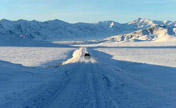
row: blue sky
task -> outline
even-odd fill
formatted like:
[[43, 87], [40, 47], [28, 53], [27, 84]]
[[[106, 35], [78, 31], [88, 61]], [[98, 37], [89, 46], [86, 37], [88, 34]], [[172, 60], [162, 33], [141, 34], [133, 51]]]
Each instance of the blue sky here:
[[36, 20], [43, 21], [57, 19], [63, 20], [69, 22], [94, 22], [108, 20], [112, 20], [117, 21], [122, 23], [131, 21], [139, 17], [143, 18], [147, 18], [157, 20], [172, 20], [176, 21], [176, 0], [0, 0], [0, 19], [18, 20], [19, 19]]

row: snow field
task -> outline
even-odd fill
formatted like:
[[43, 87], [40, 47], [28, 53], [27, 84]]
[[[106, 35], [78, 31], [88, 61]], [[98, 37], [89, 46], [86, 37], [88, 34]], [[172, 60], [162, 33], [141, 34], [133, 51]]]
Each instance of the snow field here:
[[2, 61], [6, 61], [17, 64], [22, 64], [24, 66], [44, 66], [60, 63], [62, 63], [63, 60], [65, 60], [70, 57], [71, 54], [70, 53], [75, 49], [73, 48], [59, 48], [55, 47], [50, 48], [38, 47], [0, 47], [0, 60]]
[[97, 44], [92, 44], [74, 45], [76, 46], [85, 47], [89, 47], [97, 49], [99, 51], [105, 52], [106, 53], [112, 55], [112, 58], [116, 60], [123, 60], [127, 61], [143, 63], [159, 65], [172, 67], [176, 67], [176, 42], [174, 41], [156, 42], [151, 42], [147, 41], [149, 42], [105, 42]]
[[136, 48], [130, 47], [132, 48], [97, 48], [98, 51], [100, 51], [104, 52], [113, 56], [112, 58], [116, 60], [123, 60], [127, 61], [143, 63], [159, 65], [172, 67], [176, 67], [176, 49], [174, 48], [146, 48]]
[[9, 63], [0, 61], [0, 108], [42, 108], [47, 105], [46, 104], [52, 97], [58, 89], [63, 87], [66, 80], [67, 81], [68, 80], [67, 75], [66, 77], [64, 73], [58, 73], [58, 69], [56, 68], [51, 69], [51, 68], [45, 69], [47, 68], [22, 67], [24, 66]]
[[[96, 107], [103, 108], [175, 108], [176, 106], [175, 102], [176, 88], [176, 71], [174, 59], [176, 54], [175, 47], [169, 43], [160, 45], [153, 42], [149, 43], [119, 43], [121, 44], [113, 43], [103, 43], [102, 46], [98, 45], [89, 44], [89, 48], [82, 48], [78, 49], [72, 48], [37, 48], [39, 49], [33, 48], [28, 49], [17, 47], [16, 51], [12, 48], [1, 50], [1, 58], [7, 58], [8, 55], [4, 55], [6, 51], [11, 51], [9, 57], [12, 58], [8, 61], [12, 62], [15, 57], [23, 65], [26, 63], [19, 57], [28, 57], [28, 52], [34, 52], [29, 54], [30, 57], [34, 57], [37, 59], [32, 62], [37, 62], [40, 67], [43, 63], [40, 59], [45, 59], [44, 64], [46, 65], [56, 61], [53, 59], [64, 61], [62, 66], [58, 68], [25, 67], [25, 66], [0, 61], [0, 108], [59, 108], [98, 108]], [[85, 52], [91, 54], [91, 59], [87, 60], [83, 58]], [[33, 64], [31, 61], [32, 66], [38, 66]], [[39, 59], [38, 57], [42, 55], [44, 55]], [[16, 56], [12, 54], [16, 52]], [[73, 54], [69, 53], [73, 51]], [[18, 53], [21, 56], [17, 56]]]

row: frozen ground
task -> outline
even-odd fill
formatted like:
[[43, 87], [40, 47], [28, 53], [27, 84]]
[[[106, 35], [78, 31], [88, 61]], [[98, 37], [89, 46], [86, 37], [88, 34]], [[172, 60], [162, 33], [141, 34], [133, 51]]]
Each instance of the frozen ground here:
[[[110, 43], [75, 45], [82, 48], [64, 47], [66, 48], [59, 47], [55, 48], [51, 47], [44, 48], [32, 47], [25, 48], [21, 47], [9, 47], [10, 49], [4, 46], [0, 47], [1, 56], [0, 67], [0, 108], [176, 108], [176, 64], [174, 60], [176, 57], [176, 47], [174, 42], [157, 43], [151, 42], [145, 43]], [[89, 52], [91, 56], [91, 59], [84, 59], [84, 52]], [[59, 64], [54, 60], [62, 60], [61, 66], [57, 67], [55, 65]], [[42, 65], [44, 63], [46, 68], [40, 67], [32, 67], [35, 66]], [[28, 61], [28, 56], [36, 58]], [[71, 52], [73, 52], [72, 58], [66, 59], [71, 56]], [[5, 62], [3, 60], [11, 62], [11, 63]], [[49, 62], [54, 61], [52, 65]], [[19, 58], [23, 56], [23, 60]], [[12, 63], [20, 63], [21, 65]], [[26, 65], [28, 67], [22, 66], [22, 65]]]

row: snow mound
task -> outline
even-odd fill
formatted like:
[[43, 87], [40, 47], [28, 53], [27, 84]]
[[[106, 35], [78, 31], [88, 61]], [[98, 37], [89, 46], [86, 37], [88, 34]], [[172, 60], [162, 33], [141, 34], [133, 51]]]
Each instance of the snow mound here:
[[84, 56], [85, 53], [89, 53], [88, 52], [86, 48], [80, 48], [76, 50], [73, 52], [72, 58], [69, 59], [63, 62], [62, 65], [65, 65], [71, 63], [79, 62], [92, 63], [96, 63], [96, 60], [95, 59], [91, 57], [90, 59], [85, 59]]

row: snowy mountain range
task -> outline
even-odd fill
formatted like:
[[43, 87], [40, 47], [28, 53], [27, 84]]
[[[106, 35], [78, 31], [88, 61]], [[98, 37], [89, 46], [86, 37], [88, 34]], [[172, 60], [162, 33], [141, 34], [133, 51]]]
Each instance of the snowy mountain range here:
[[[35, 20], [31, 21], [24, 20], [12, 21], [6, 20], [4, 19], [0, 20], [0, 37], [8, 38], [9, 37], [14, 37], [31, 39], [38, 40], [56, 41], [63, 40], [80, 40], [97, 39], [101, 39], [106, 38], [112, 36], [109, 40], [113, 40], [122, 41], [131, 39], [136, 40], [134, 39], [143, 40], [152, 40], [158, 37], [166, 35], [164, 36], [171, 36], [169, 35], [175, 36], [175, 33], [176, 21], [158, 21], [147, 19], [146, 19], [139, 18], [135, 20], [128, 23], [121, 24], [117, 22], [113, 21], [103, 21], [96, 23], [69, 23], [59, 20], [54, 20], [42, 22], [36, 21]], [[116, 39], [113, 37], [116, 36]]]
[[128, 41], [167, 41], [176, 40], [176, 27], [169, 27], [156, 25], [152, 27], [151, 27], [136, 31], [131, 33], [120, 35], [109, 37], [105, 39], [105, 40], [113, 42]]

